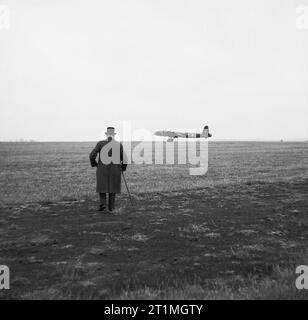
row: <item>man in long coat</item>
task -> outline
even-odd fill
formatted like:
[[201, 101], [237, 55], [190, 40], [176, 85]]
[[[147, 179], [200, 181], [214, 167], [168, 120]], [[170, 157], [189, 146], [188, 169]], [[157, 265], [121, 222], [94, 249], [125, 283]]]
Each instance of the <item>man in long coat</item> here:
[[[105, 211], [107, 202], [106, 194], [109, 193], [108, 206], [109, 211], [113, 211], [115, 207], [115, 197], [116, 193], [121, 193], [121, 171], [125, 171], [127, 166], [126, 157], [124, 153], [122, 144], [114, 139], [115, 133], [114, 127], [108, 127], [106, 133], [107, 139], [98, 142], [97, 144], [90, 154], [89, 159], [90, 157], [91, 166], [97, 168], [96, 173], [96, 191], [99, 195], [100, 202], [99, 211]], [[96, 159], [98, 154], [98, 162]]]

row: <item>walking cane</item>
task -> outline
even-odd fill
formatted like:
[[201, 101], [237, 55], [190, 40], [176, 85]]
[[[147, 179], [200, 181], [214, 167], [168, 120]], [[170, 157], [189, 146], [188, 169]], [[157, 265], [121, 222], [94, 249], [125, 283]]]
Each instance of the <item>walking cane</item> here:
[[129, 190], [127, 184], [123, 171], [122, 170], [122, 174], [123, 178], [127, 191], [129, 195], [130, 200], [132, 208], [134, 208], [134, 207], [131, 195]]

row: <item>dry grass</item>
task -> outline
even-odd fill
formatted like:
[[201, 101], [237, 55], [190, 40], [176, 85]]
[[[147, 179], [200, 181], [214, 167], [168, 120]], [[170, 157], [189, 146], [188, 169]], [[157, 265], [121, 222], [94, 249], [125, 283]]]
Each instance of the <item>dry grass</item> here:
[[278, 265], [272, 267], [273, 272], [269, 276], [262, 277], [254, 275], [250, 275], [246, 277], [239, 276], [231, 277], [224, 279], [217, 279], [207, 280], [201, 285], [197, 282], [192, 284], [180, 283], [172, 287], [164, 287], [164, 284], [158, 289], [154, 289], [146, 287], [138, 290], [127, 290], [110, 298], [115, 299], [144, 299], [155, 300], [160, 299], [181, 300], [185, 299], [190, 300], [308, 300], [308, 290], [298, 290], [295, 285], [296, 276], [295, 271], [297, 265], [304, 264], [308, 265], [308, 253], [305, 253], [296, 258], [297, 262], [293, 263], [286, 267], [282, 267]]
[[90, 281], [78, 286], [78, 271], [71, 267], [66, 267], [63, 277], [64, 285], [59, 288], [50, 288], [42, 290], [36, 290], [24, 295], [22, 299], [65, 300], [96, 300], [101, 299], [124, 300], [308, 300], [308, 290], [298, 290], [295, 285], [295, 265], [286, 268], [282, 268], [278, 266], [274, 267], [271, 275], [264, 278], [260, 278], [255, 276], [249, 276], [246, 278], [238, 276], [225, 279], [215, 279], [205, 281], [202, 285], [198, 283], [186, 283], [178, 282], [169, 287], [162, 284], [158, 288], [142, 287], [132, 290], [129, 287], [121, 292], [116, 294], [112, 294], [107, 290], [97, 291]]
[[[123, 200], [113, 219], [119, 220], [115, 227], [104, 227], [100, 218], [87, 214], [94, 201], [79, 203], [81, 199], [91, 199], [95, 197], [95, 171], [89, 167], [88, 153], [96, 143], [56, 143], [0, 144], [0, 206], [4, 213], [0, 220], [1, 231], [6, 238], [0, 245], [1, 253], [0, 262], [6, 264], [5, 258], [18, 267], [24, 264], [12, 284], [18, 289], [9, 293], [17, 295], [12, 298], [33, 299], [307, 299], [307, 292], [297, 290], [295, 286], [295, 265], [308, 263], [300, 256], [297, 263], [281, 264], [281, 252], [288, 258], [296, 255], [303, 246], [307, 228], [305, 188], [308, 169], [305, 159], [307, 144], [287, 143], [215, 143], [210, 145], [210, 170], [206, 177], [189, 177], [187, 166], [173, 166], [130, 165], [126, 175], [131, 191], [138, 205], [138, 212], [129, 213]], [[172, 233], [183, 246], [183, 250], [173, 254], [182, 264], [179, 268], [192, 267], [191, 271], [204, 276], [194, 281], [181, 278], [173, 268], [172, 255], [161, 262], [163, 248], [170, 253], [179, 248], [179, 242], [175, 242], [174, 247], [169, 247]], [[123, 276], [126, 267], [135, 265], [136, 258], [138, 262], [139, 279], [129, 279], [126, 287], [122, 280], [117, 290], [107, 285]], [[215, 266], [214, 275], [203, 274], [205, 270], [219, 260], [221, 271], [227, 271], [220, 276]], [[257, 273], [252, 268], [244, 272], [244, 265], [249, 266], [249, 262], [259, 262], [264, 269]], [[178, 276], [174, 281], [165, 282], [159, 268], [169, 266], [167, 277]], [[133, 257], [125, 257], [128, 265], [122, 266], [122, 255], [117, 262], [115, 256], [129, 252]], [[153, 285], [144, 281], [156, 273], [158, 284]], [[195, 240], [207, 246], [207, 253], [201, 247], [193, 253], [190, 249], [197, 248]], [[96, 267], [95, 263], [111, 268], [105, 273]], [[195, 257], [203, 257], [203, 268], [199, 261], [194, 269]], [[228, 274], [234, 261], [238, 263], [233, 274]], [[148, 243], [154, 244], [148, 256]], [[139, 245], [138, 251], [127, 251]], [[105, 256], [106, 252], [111, 254], [109, 262]], [[144, 224], [145, 220], [157, 224]], [[134, 230], [124, 229], [132, 225]], [[227, 237], [231, 242], [224, 245]], [[49, 280], [41, 286], [40, 281]], [[119, 265], [124, 268], [118, 272]], [[69, 202], [64, 205], [60, 200]], [[38, 272], [32, 273], [34, 267]], [[29, 203], [28, 207], [22, 204]]]
[[[308, 150], [308, 145], [304, 143], [267, 143], [243, 142], [233, 143], [215, 142], [209, 144], [209, 154], [210, 168], [207, 176], [195, 177], [189, 176], [188, 165], [130, 165], [126, 173], [131, 192], [136, 195], [139, 193], [195, 189], [215, 186], [259, 181], [271, 182], [286, 180], [297, 180], [307, 177], [307, 167], [304, 150]], [[91, 142], [73, 143], [0, 143], [0, 205], [45, 201], [56, 201], [64, 199], [86, 199], [95, 197], [95, 170], [90, 167], [88, 156], [95, 143]]]
[[276, 267], [271, 277], [266, 277], [262, 279], [252, 276], [247, 278], [235, 277], [227, 280], [219, 279], [206, 281], [205, 285], [195, 284], [182, 284], [177, 287], [165, 288], [163, 286], [159, 289], [152, 289], [147, 287], [133, 291], [125, 291], [118, 295], [111, 297], [113, 299], [145, 299], [154, 300], [161, 299], [180, 300], [184, 299], [191, 300], [253, 300], [257, 299], [262, 300], [277, 300], [281, 299], [286, 300], [295, 300], [308, 299], [308, 292], [297, 290], [295, 286], [295, 268], [287, 268], [283, 269]]

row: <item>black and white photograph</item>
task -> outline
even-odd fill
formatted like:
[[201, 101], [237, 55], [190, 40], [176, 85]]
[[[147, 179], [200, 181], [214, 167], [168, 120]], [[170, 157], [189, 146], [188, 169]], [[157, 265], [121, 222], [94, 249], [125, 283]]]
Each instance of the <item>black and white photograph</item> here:
[[201, 316], [213, 300], [308, 300], [308, 0], [4, 0], [0, 0], [0, 300], [99, 300], [106, 304], [100, 315], [125, 315], [131, 318], [148, 315]]

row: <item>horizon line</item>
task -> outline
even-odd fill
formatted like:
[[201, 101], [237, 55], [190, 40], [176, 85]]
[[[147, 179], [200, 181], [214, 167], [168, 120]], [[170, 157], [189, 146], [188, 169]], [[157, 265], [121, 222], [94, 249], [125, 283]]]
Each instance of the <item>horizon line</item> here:
[[[285, 139], [256, 139], [258, 138], [252, 139], [227, 139], [221, 138], [223, 139], [212, 139], [208, 141], [219, 142], [308, 142], [308, 138]], [[89, 142], [96, 142], [104, 140], [105, 139], [93, 140], [45, 140], [23, 139], [17, 139], [15, 140], [0, 140], [0, 143], [66, 143], [71, 142], [75, 143], [82, 142], [82, 143]], [[132, 141], [126, 140], [118, 140], [116, 141], [127, 142], [167, 142], [167, 140], [130, 140]], [[200, 141], [200, 139], [196, 139], [190, 138], [192, 139], [181, 138], [181, 140], [174, 140], [176, 143], [176, 141], [181, 142], [188, 141]]]

